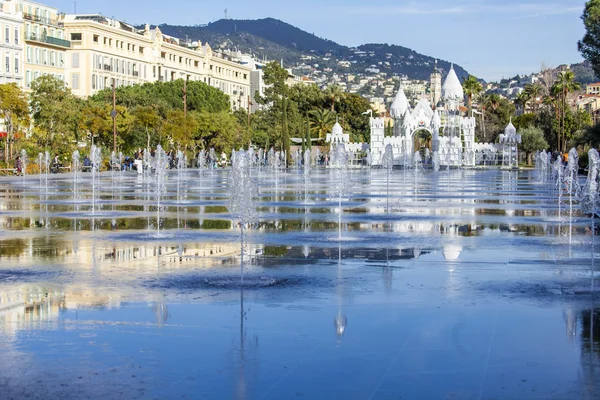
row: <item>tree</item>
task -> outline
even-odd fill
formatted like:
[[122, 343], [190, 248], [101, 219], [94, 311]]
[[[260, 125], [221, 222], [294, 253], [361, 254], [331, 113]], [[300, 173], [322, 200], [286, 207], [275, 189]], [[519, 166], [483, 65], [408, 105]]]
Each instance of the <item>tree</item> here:
[[591, 63], [596, 76], [600, 77], [600, 0], [590, 0], [586, 2], [582, 17], [586, 32], [583, 38], [578, 43], [578, 49], [581, 53], [583, 57]]
[[472, 105], [473, 97], [479, 93], [483, 91], [483, 86], [474, 75], [470, 75], [464, 79], [462, 84], [464, 93], [467, 97], [468, 107], [469, 114], [472, 115]]
[[197, 144], [195, 138], [196, 138], [199, 125], [198, 119], [193, 115], [195, 111], [188, 112], [186, 116], [182, 110], [170, 110], [163, 127], [163, 133], [168, 135], [169, 145], [173, 146], [185, 151], [189, 148], [193, 148]]
[[320, 109], [316, 110], [313, 110], [308, 113], [310, 117], [309, 122], [312, 133], [317, 135], [319, 139], [324, 139], [327, 133], [330, 133], [336, 121], [334, 113], [328, 110]]
[[[105, 149], [110, 149], [113, 145], [113, 120], [111, 116], [112, 104], [104, 104], [91, 101], [86, 103], [83, 109], [83, 125], [94, 138], [94, 144], [100, 146]], [[128, 152], [131, 148], [128, 141], [125, 140], [133, 124], [134, 119], [129, 113], [127, 108], [118, 104], [116, 107], [117, 115], [116, 121], [117, 125], [117, 148]], [[122, 147], [126, 144], [126, 148]]]
[[531, 98], [529, 94], [525, 91], [523, 91], [517, 95], [515, 99], [515, 104], [518, 104], [522, 109], [524, 114], [528, 113], [527, 112], [527, 105]]
[[533, 101], [533, 112], [537, 114], [538, 103], [539, 105], [539, 99], [543, 96], [544, 92], [544, 87], [539, 83], [538, 82], [531, 84], [527, 84], [524, 89], [524, 94], [525, 92], [530, 101]]
[[30, 107], [35, 127], [33, 133], [34, 138], [38, 143], [38, 147], [47, 148], [51, 144], [58, 154], [62, 156], [69, 156], [75, 146], [78, 133], [81, 108], [81, 102], [73, 95], [64, 82], [50, 75], [43, 75], [31, 83]]
[[539, 128], [530, 126], [520, 130], [521, 138], [521, 142], [520, 146], [521, 150], [525, 152], [527, 156], [527, 161], [528, 165], [532, 165], [532, 156], [533, 152], [540, 151], [548, 149], [549, 145], [544, 138], [544, 132]]
[[560, 99], [559, 108], [560, 115], [558, 131], [558, 150], [562, 152], [566, 147], [566, 137], [565, 120], [567, 109], [567, 98], [568, 94], [581, 88], [581, 85], [575, 81], [575, 75], [572, 71], [568, 70], [559, 73], [557, 80], [552, 89], [552, 94]]
[[[5, 160], [8, 165], [9, 159], [9, 148], [8, 144], [13, 142], [15, 138], [15, 134], [29, 125], [29, 107], [26, 96], [15, 82], [8, 84], [0, 84], [0, 113], [7, 129], [7, 136], [5, 142]], [[12, 143], [10, 149], [10, 156], [12, 159]]]
[[201, 143], [204, 148], [214, 147], [217, 152], [224, 152], [229, 155], [233, 149], [242, 144], [249, 142], [250, 136], [249, 132], [241, 128], [235, 116], [228, 112], [223, 111], [218, 113], [212, 113], [206, 112], [194, 113], [198, 126], [194, 139], [197, 143]]
[[286, 152], [286, 165], [291, 165], [290, 142], [289, 127], [287, 114], [289, 87], [285, 84], [289, 73], [276, 62], [270, 62], [263, 68], [265, 84], [269, 86], [265, 89], [265, 94], [264, 99], [259, 100], [265, 104], [272, 104], [270, 111], [280, 115], [279, 119], [281, 124], [281, 139], [284, 151]]
[[325, 98], [327, 98], [331, 108], [331, 112], [335, 112], [335, 104], [340, 102], [343, 97], [344, 97], [344, 93], [340, 86], [336, 85], [330, 85], [325, 89], [324, 94]]

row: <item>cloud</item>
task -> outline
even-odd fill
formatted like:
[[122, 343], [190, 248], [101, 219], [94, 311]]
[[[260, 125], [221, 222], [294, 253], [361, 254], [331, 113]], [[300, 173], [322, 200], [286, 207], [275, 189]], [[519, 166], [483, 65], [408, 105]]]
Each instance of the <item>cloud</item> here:
[[448, 15], [503, 14], [517, 19], [570, 14], [581, 14], [584, 6], [574, 7], [572, 1], [570, 4], [562, 3], [533, 2], [525, 3], [512, 3], [508, 1], [498, 4], [486, 4], [478, 2], [456, 2], [455, 5], [448, 7], [446, 1], [430, 1], [416, 2], [412, 1], [405, 4], [394, 6], [369, 6], [345, 7], [346, 11], [351, 14], [360, 14], [393, 16], [412, 15]]

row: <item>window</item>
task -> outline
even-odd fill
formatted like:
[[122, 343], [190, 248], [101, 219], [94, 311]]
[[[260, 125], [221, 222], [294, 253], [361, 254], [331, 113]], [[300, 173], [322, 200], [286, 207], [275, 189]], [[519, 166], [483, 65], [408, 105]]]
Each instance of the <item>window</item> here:
[[15, 57], [14, 64], [14, 70], [15, 74], [18, 74], [19, 72], [19, 67], [20, 61], [18, 57], [16, 59]]
[[5, 58], [5, 72], [10, 72], [10, 57], [8, 53]]
[[97, 87], [97, 83], [96, 80], [97, 78], [95, 74], [92, 74], [92, 88], [94, 91]]
[[79, 73], [72, 73], [71, 82], [71, 86], [73, 90], [78, 90], [79, 88]]
[[25, 76], [25, 81], [26, 87], [30, 87], [31, 83], [31, 71], [27, 70]]
[[32, 61], [32, 48], [29, 46], [27, 46], [26, 51], [26, 59], [28, 63], [31, 63]]
[[82, 39], [82, 34], [80, 33], [71, 33], [71, 41], [81, 41]]
[[60, 51], [58, 61], [58, 65], [59, 67], [63, 67], [64, 65], [64, 61], [63, 56], [64, 58], [64, 54], [65, 53], [61, 52]]
[[17, 27], [15, 27], [14, 34], [15, 34], [14, 41], [15, 45], [19, 45], [19, 28]]
[[108, 38], [104, 37], [103, 42], [104, 45], [107, 45], [107, 39]]
[[96, 43], [100, 42], [99, 41], [99, 35], [94, 34], [93, 37], [93, 41]]
[[37, 64], [41, 63], [40, 62], [40, 50], [39, 48], [35, 48], [35, 55], [34, 62]]
[[140, 54], [144, 54], [144, 47], [139, 47], [139, 52]]
[[45, 48], [43, 51], [43, 53], [42, 60], [44, 65], [47, 65], [48, 63], [48, 52]]
[[7, 24], [5, 27], [5, 43], [10, 43], [10, 28]]
[[79, 54], [77, 53], [72, 53], [72, 68], [79, 68], [80, 64], [79, 63]]
[[54, 51], [50, 51], [50, 64], [51, 66], [55, 66], [56, 64], [56, 53]]

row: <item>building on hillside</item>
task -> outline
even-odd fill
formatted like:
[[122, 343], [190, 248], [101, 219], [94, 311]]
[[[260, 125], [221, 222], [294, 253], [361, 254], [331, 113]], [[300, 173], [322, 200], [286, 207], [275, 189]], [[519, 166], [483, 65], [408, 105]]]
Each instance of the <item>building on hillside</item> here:
[[591, 94], [596, 95], [600, 95], [600, 82], [596, 83], [591, 83], [587, 85], [586, 86], [586, 94], [590, 95]]
[[13, 1], [0, 1], [0, 34], [0, 83], [15, 83], [22, 87], [23, 75], [22, 67], [23, 53], [23, 48], [22, 27], [23, 23], [22, 12], [19, 8], [17, 3]]
[[61, 20], [61, 16], [55, 8], [32, 1], [17, 1], [17, 8], [22, 11], [24, 25], [22, 30], [24, 35], [24, 46], [23, 62], [24, 70], [24, 87], [28, 89], [34, 80], [43, 75], [51, 75], [61, 80], [65, 80], [65, 71], [68, 66], [66, 52], [71, 46], [70, 41], [66, 39], [65, 32]]
[[158, 27], [152, 28], [148, 25], [141, 29], [120, 21], [95, 14], [78, 14], [76, 15], [63, 15], [61, 19], [67, 36], [71, 41], [67, 69], [67, 82], [76, 95], [87, 97], [114, 84], [118, 87], [151, 82], [166, 82], [181, 79], [192, 81], [200, 81], [219, 89], [229, 96], [232, 109], [247, 108], [249, 99], [251, 66], [243, 64], [236, 54], [213, 51], [209, 45], [198, 42], [189, 42], [163, 34]]

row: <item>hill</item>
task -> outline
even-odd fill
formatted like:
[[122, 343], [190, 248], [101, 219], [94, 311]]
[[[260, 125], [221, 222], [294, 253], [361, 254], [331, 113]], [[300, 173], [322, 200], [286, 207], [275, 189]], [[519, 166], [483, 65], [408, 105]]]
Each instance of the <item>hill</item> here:
[[[244, 20], [222, 19], [206, 25], [184, 26], [163, 24], [159, 26], [162, 32], [168, 35], [195, 41], [207, 42], [214, 48], [238, 49], [243, 52], [253, 54], [258, 58], [265, 58], [273, 60], [283, 60], [286, 66], [313, 69], [317, 68], [329, 74], [340, 73], [365, 73], [365, 69], [386, 72], [390, 76], [394, 74], [406, 75], [411, 79], [428, 79], [436, 59], [402, 46], [383, 44], [366, 44], [353, 48], [342, 45], [330, 40], [321, 38], [277, 19], [266, 18], [254, 20]], [[438, 60], [438, 66], [444, 71], [449, 71], [450, 61]], [[459, 77], [464, 77], [469, 74], [461, 67], [455, 64], [455, 69]]]

